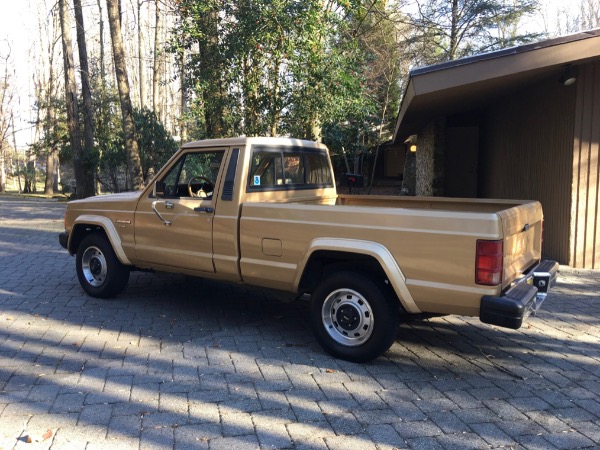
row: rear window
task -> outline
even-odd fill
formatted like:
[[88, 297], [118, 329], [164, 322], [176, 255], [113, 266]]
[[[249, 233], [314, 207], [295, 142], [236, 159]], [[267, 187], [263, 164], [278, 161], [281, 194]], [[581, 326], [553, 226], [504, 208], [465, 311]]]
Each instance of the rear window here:
[[275, 147], [253, 146], [252, 155], [248, 180], [247, 191], [305, 189], [312, 189], [320, 187], [333, 187], [333, 182], [328, 157], [325, 151], [317, 149], [312, 149], [289, 147]]

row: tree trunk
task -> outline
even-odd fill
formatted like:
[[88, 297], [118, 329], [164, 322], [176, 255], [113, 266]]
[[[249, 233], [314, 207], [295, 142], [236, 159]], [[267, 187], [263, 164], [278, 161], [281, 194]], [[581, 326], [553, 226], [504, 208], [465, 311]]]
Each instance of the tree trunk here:
[[144, 46], [142, 28], [142, 0], [138, 0], [137, 4], [138, 20], [138, 28], [137, 32], [138, 42], [138, 63], [140, 91], [139, 93], [140, 97], [140, 109], [143, 109], [145, 106], [146, 94], [146, 77], [144, 59]]
[[93, 114], [92, 98], [89, 77], [89, 70], [82, 9], [81, 0], [73, 0], [76, 20], [77, 24], [77, 38], [80, 67], [80, 72], [82, 88], [84, 129], [84, 148], [83, 152], [84, 158], [83, 164], [84, 170], [86, 176], [83, 185], [84, 191], [80, 196], [87, 197], [95, 195], [95, 190], [96, 167], [94, 153], [94, 137]]
[[104, 81], [106, 76], [105, 59], [104, 31], [103, 11], [102, 7], [101, 0], [97, 0], [98, 10], [99, 8], [99, 14], [98, 18], [99, 22], [99, 34], [100, 56], [100, 75], [102, 83], [101, 83], [104, 88]]
[[280, 92], [279, 79], [279, 75], [281, 63], [281, 58], [277, 57], [273, 71], [273, 82], [271, 99], [270, 103], [271, 109], [270, 116], [271, 114], [270, 133], [271, 137], [276, 137], [278, 132], [278, 124], [280, 119], [279, 98]]
[[322, 142], [322, 125], [318, 113], [313, 112], [312, 116], [309, 122], [309, 128], [310, 126], [309, 133], [310, 139], [317, 142]]
[[6, 192], [6, 178], [5, 157], [5, 151], [3, 147], [1, 150], [0, 148], [0, 192], [2, 193]]
[[[100, 33], [99, 37], [100, 53], [100, 86], [101, 92], [100, 96], [106, 96], [106, 73], [105, 54], [104, 31], [104, 24], [103, 15], [102, 0], [97, 0], [97, 4], [99, 12], [99, 27]], [[100, 100], [100, 107], [98, 113], [102, 120], [104, 129], [108, 129], [108, 115], [104, 112], [105, 106], [104, 100]], [[97, 193], [101, 193], [102, 189], [102, 184], [99, 178], [99, 173], [97, 177], [96, 190]], [[97, 151], [98, 162], [102, 160], [102, 146], [98, 146]]]
[[[67, 7], [66, 0], [59, 0], [59, 9], [61, 28], [63, 52], [65, 81], [65, 90], [67, 117], [67, 124], [70, 138], [70, 142], [74, 157], [74, 168], [76, 184], [76, 196], [82, 198], [85, 191], [84, 182], [86, 175], [84, 171], [83, 158], [81, 142], [81, 134], [78, 117], [79, 116], [78, 107], [74, 68], [69, 12]], [[33, 184], [35, 190], [35, 180]]]
[[160, 72], [160, 61], [161, 57], [159, 48], [160, 44], [161, 14], [159, 1], [155, 0], [155, 25], [154, 48], [154, 52], [152, 89], [153, 89], [152, 96], [152, 107], [159, 120], [163, 120], [160, 114]]
[[[45, 136], [54, 135], [58, 126], [56, 118], [56, 106], [54, 101], [56, 93], [56, 82], [54, 68], [55, 42], [57, 42], [58, 34], [54, 34], [58, 32], [59, 25], [57, 15], [53, 13], [53, 35], [52, 40], [53, 44], [49, 42], [48, 49], [48, 81], [45, 96], [43, 94], [42, 82], [37, 83], [36, 88], [36, 97], [41, 100], [43, 96], [45, 97], [46, 119], [43, 126]], [[52, 197], [57, 189], [54, 182], [55, 174], [58, 149], [53, 141], [46, 152], [46, 170], [44, 194]], [[40, 132], [40, 125], [41, 121], [40, 116], [40, 108], [37, 108], [36, 133], [36, 142]]]
[[138, 146], [135, 136], [135, 123], [133, 117], [129, 86], [125, 58], [121, 33], [121, 25], [119, 13], [119, 0], [107, 0], [107, 5], [110, 31], [112, 43], [114, 64], [116, 73], [122, 116], [125, 145], [127, 155], [129, 176], [128, 188], [131, 186], [135, 191], [144, 188], [144, 183]]
[[452, 0], [452, 14], [451, 21], [450, 42], [448, 59], [453, 60], [455, 59], [458, 46], [458, 25], [459, 16], [458, 7], [458, 0]]
[[180, 49], [178, 56], [179, 60], [180, 78], [181, 95], [180, 100], [180, 135], [181, 143], [187, 142], [187, 122], [186, 118], [187, 108], [187, 85], [185, 77], [185, 49]]
[[11, 111], [12, 134], [13, 144], [13, 146], [15, 150], [17, 162], [16, 163], [16, 170], [18, 182], [18, 193], [22, 193], [21, 171], [22, 171], [20, 160], [17, 148], [16, 136], [16, 132], [14, 118]]

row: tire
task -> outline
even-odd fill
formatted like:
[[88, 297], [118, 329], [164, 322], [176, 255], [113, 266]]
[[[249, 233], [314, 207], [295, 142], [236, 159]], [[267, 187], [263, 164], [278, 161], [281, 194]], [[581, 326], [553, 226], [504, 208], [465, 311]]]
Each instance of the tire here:
[[130, 272], [129, 268], [121, 263], [118, 259], [108, 239], [101, 233], [95, 232], [89, 234], [83, 239], [78, 248], [76, 256], [76, 269], [78, 278], [81, 286], [88, 295], [98, 298], [109, 298], [115, 296], [124, 290], [128, 282]]
[[360, 273], [348, 271], [334, 273], [323, 280], [312, 293], [310, 307], [310, 319], [315, 337], [324, 350], [335, 357], [354, 362], [366, 362], [378, 357], [390, 348], [396, 337], [399, 324], [398, 304], [385, 295], [385, 286], [379, 286], [373, 281]]

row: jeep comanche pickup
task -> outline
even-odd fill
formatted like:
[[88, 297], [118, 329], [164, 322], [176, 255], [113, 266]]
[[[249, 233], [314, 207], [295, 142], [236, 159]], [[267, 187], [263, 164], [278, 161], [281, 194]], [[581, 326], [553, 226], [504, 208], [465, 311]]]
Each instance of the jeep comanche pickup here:
[[76, 272], [86, 294], [103, 298], [115, 296], [125, 288], [131, 268], [168, 271], [292, 292], [298, 296], [310, 297], [310, 319], [317, 341], [333, 356], [354, 361], [367, 361], [387, 351], [395, 339], [400, 318], [407, 315], [456, 314], [476, 316], [488, 324], [517, 329], [530, 313], [536, 312], [556, 278], [558, 263], [541, 260], [542, 208], [536, 201], [337, 195], [328, 149], [320, 144], [291, 138], [237, 138], [192, 142], [183, 146], [158, 173], [153, 181], [144, 191], [101, 196], [69, 202], [65, 216], [65, 231], [58, 240], [76, 259]]

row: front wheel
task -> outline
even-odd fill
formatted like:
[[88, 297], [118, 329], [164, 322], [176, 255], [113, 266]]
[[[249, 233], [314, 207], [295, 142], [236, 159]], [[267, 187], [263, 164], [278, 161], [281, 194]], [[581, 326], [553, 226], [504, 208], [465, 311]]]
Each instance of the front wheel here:
[[311, 295], [310, 316], [311, 324], [317, 340], [326, 351], [336, 357], [355, 362], [364, 362], [378, 357], [390, 348], [395, 339], [399, 323], [398, 306], [384, 294], [383, 287], [360, 273], [345, 271], [334, 273], [323, 280]]
[[110, 243], [104, 235], [95, 232], [86, 236], [82, 241], [78, 248], [76, 256], [76, 270], [80, 284], [86, 293], [92, 297], [103, 298], [110, 298], [122, 292], [128, 283], [130, 271], [128, 267], [123, 265], [118, 259]]

